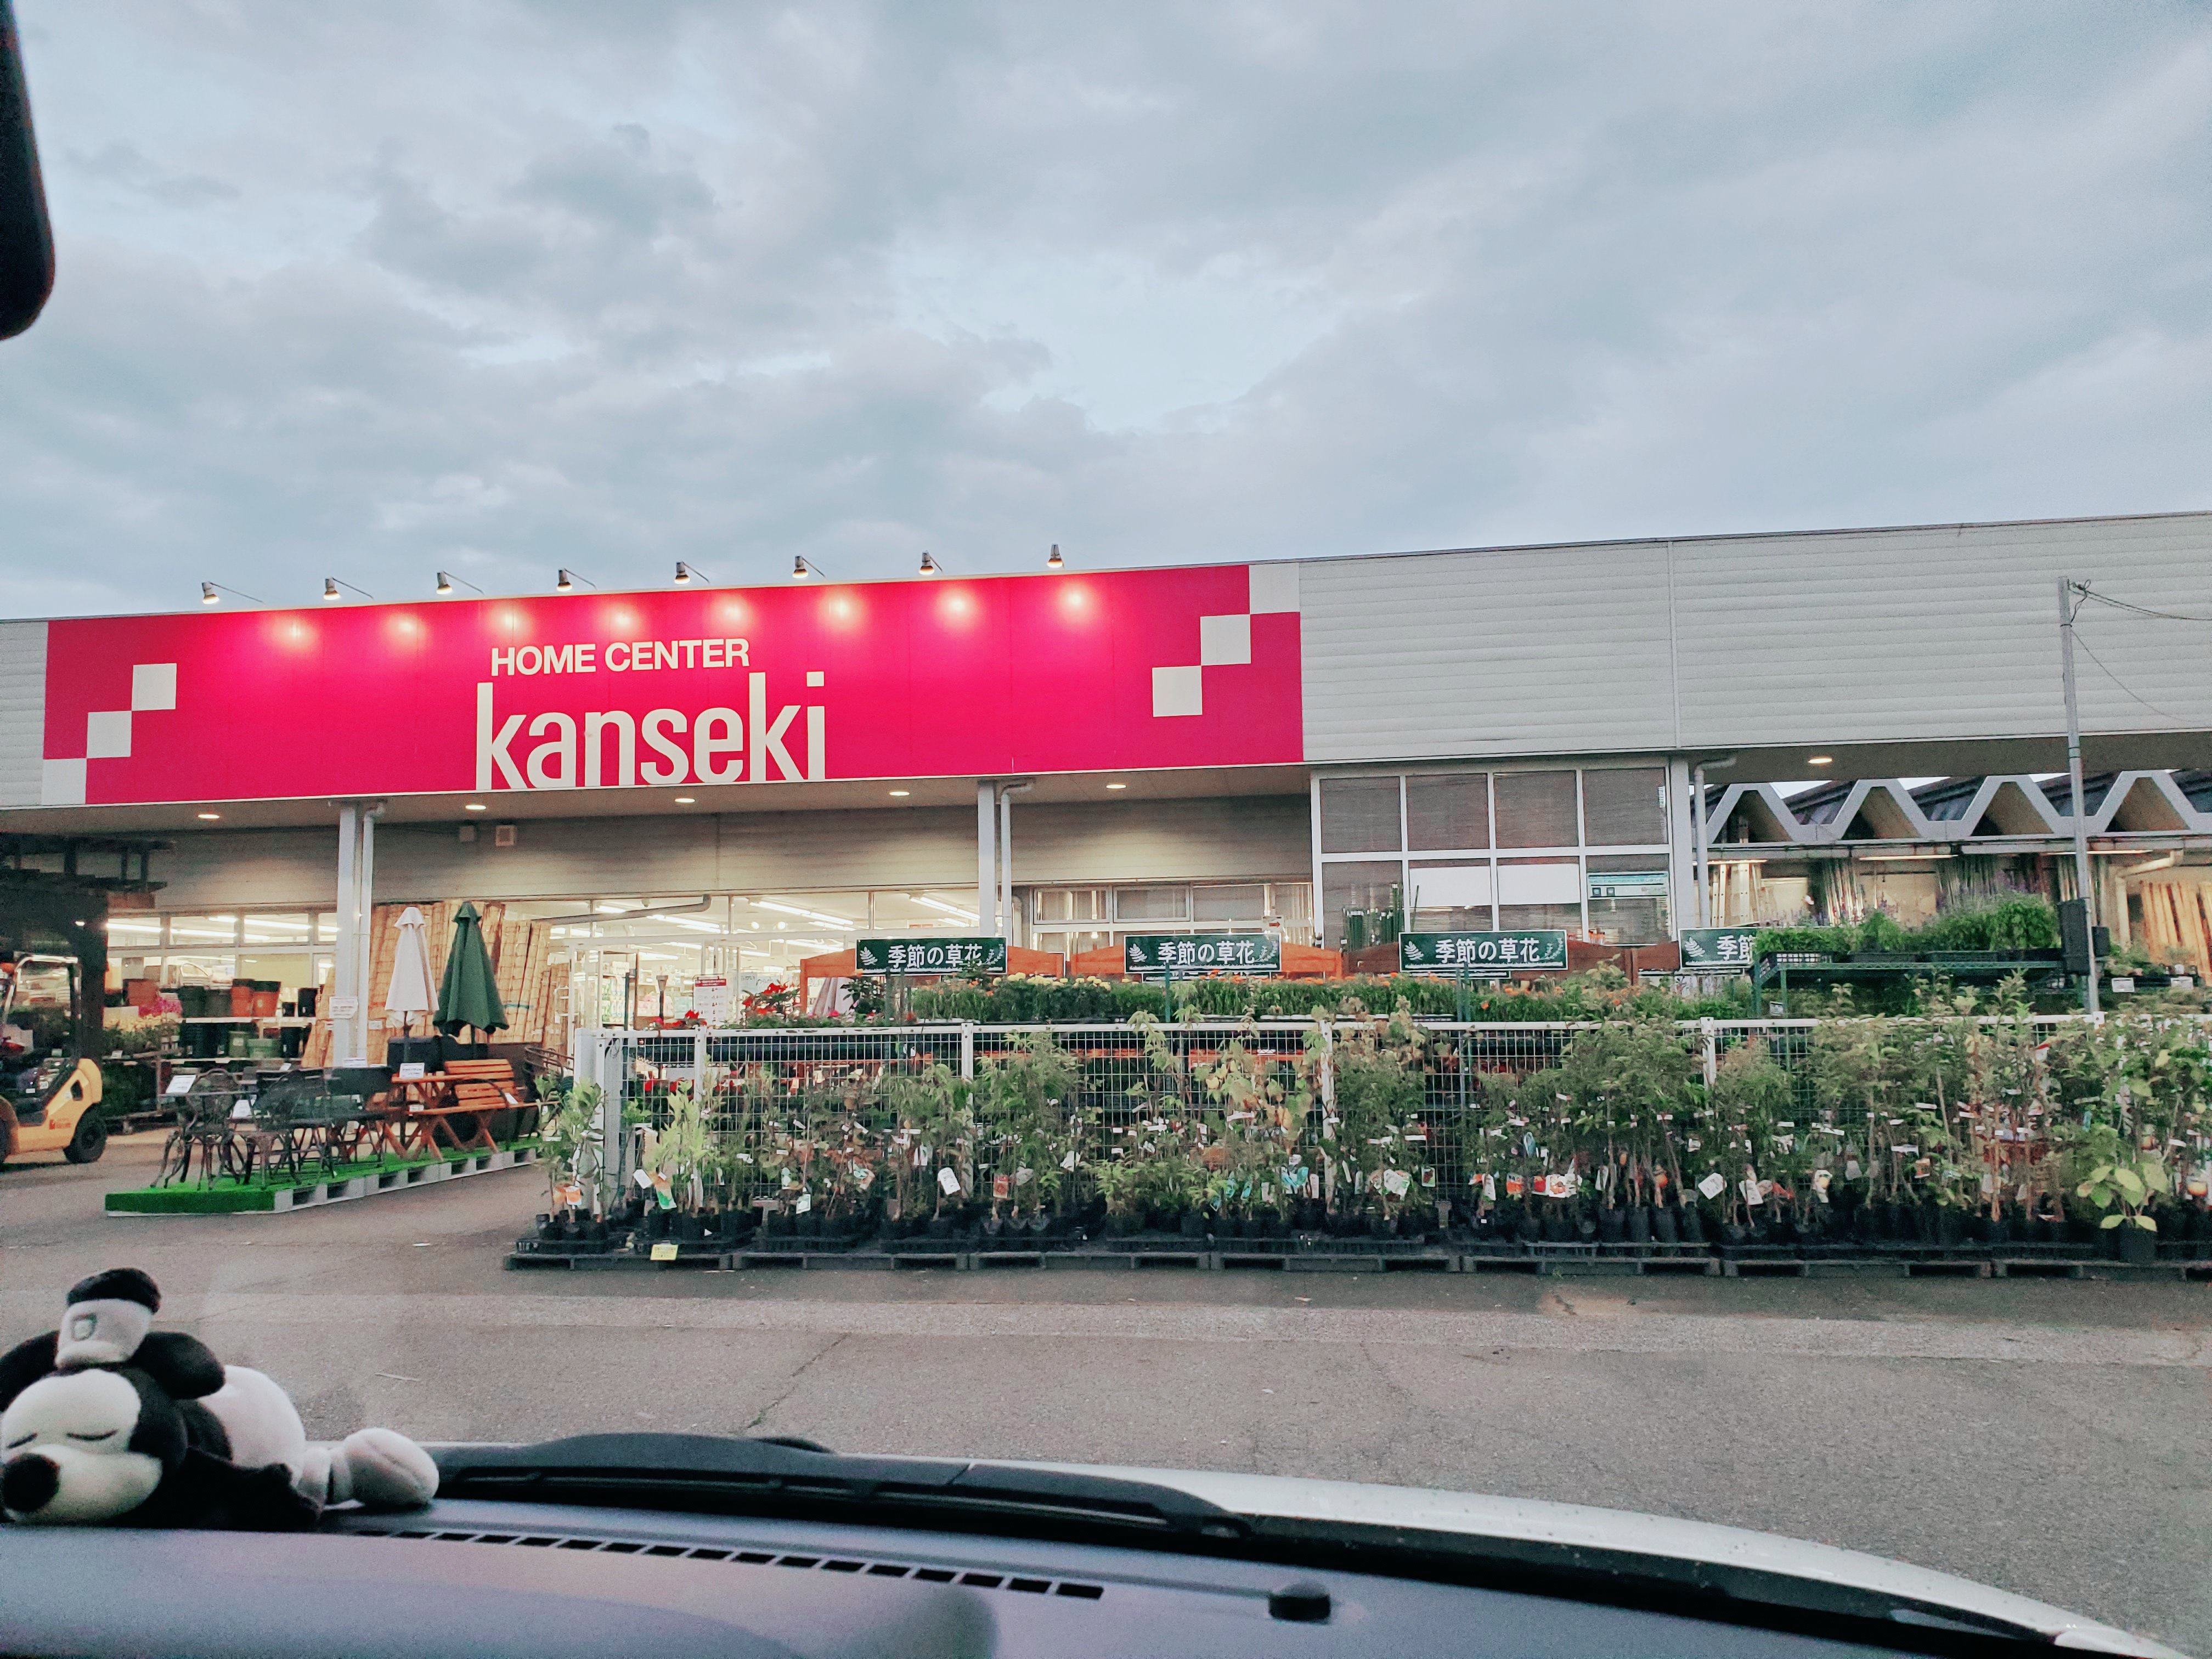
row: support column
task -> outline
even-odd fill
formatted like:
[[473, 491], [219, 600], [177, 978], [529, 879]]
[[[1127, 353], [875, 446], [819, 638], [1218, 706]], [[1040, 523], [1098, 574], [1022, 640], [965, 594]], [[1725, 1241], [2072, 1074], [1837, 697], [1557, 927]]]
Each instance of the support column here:
[[1002, 787], [998, 796], [998, 855], [1000, 875], [999, 915], [1000, 928], [1011, 946], [1014, 942], [1014, 915], [1012, 856], [1011, 790]]
[[371, 1015], [370, 1002], [373, 993], [374, 825], [382, 809], [381, 804], [365, 806], [359, 811], [360, 842], [356, 866], [357, 890], [357, 963], [356, 981], [359, 989], [359, 1009], [355, 1027], [355, 1042], [349, 1053], [365, 1065], [368, 1049], [368, 1034]]
[[1698, 910], [1691, 801], [1692, 787], [1688, 763], [1682, 757], [1670, 757], [1667, 763], [1667, 799], [1671, 882], [1670, 936], [1679, 939], [1684, 927], [1696, 926]]
[[361, 923], [357, 909], [356, 860], [358, 852], [360, 808], [356, 802], [340, 805], [338, 828], [337, 907], [337, 934], [331, 1003], [327, 1012], [331, 1023], [331, 1054], [337, 1063], [352, 1063], [357, 1052], [354, 1038], [362, 994], [358, 979]]
[[997, 894], [995, 838], [996, 821], [996, 791], [993, 780], [977, 781], [978, 837], [978, 866], [977, 908], [979, 933], [988, 937], [999, 932], [996, 914]]

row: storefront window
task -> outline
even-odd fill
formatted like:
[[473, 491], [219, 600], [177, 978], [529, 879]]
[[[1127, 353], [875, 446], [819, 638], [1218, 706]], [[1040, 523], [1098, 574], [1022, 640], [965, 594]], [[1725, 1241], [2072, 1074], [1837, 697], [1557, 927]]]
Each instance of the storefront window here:
[[1663, 845], [1667, 840], [1663, 794], [1665, 773], [1660, 768], [1589, 769], [1583, 773], [1583, 808], [1588, 844], [1595, 846]]
[[1489, 775], [1483, 773], [1464, 775], [1413, 775], [1406, 779], [1407, 835], [1411, 850], [1451, 850], [1486, 848], [1490, 846]]
[[1190, 916], [1188, 890], [1181, 887], [1139, 887], [1115, 890], [1114, 899], [1116, 921], [1125, 922], [1185, 921]]
[[1650, 855], [1592, 855], [1588, 861], [1588, 909], [1591, 935], [1607, 943], [1620, 945], [1656, 944], [1668, 939], [1668, 868], [1663, 857]]
[[1414, 928], [1425, 931], [1488, 931], [1492, 927], [1495, 890], [1493, 867], [1490, 863], [1413, 861], [1408, 875], [1407, 902], [1413, 913]]
[[1267, 888], [1261, 884], [1199, 887], [1193, 890], [1193, 918], [1198, 924], [1243, 922], [1257, 924], [1265, 919]]
[[1576, 774], [1571, 770], [1497, 774], [1493, 779], [1498, 847], [1502, 848], [1569, 848], [1580, 844], [1577, 808]]
[[1367, 917], [1392, 909], [1401, 902], [1402, 867], [1396, 860], [1333, 863], [1323, 866], [1322, 923], [1324, 939], [1334, 945], [1346, 940], [1346, 912], [1357, 912], [1363, 917], [1360, 943], [1366, 944]]
[[1401, 849], [1400, 783], [1397, 776], [1385, 778], [1324, 779], [1320, 785], [1321, 842], [1325, 853], [1358, 853], [1395, 851]]

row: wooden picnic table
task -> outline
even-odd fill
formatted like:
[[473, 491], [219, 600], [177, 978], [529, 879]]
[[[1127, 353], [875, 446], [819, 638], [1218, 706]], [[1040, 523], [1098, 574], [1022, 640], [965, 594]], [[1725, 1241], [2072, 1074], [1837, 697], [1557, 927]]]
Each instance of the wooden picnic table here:
[[[441, 1136], [458, 1152], [499, 1150], [489, 1131], [488, 1113], [465, 1085], [477, 1079], [442, 1072], [417, 1078], [394, 1078], [374, 1109], [374, 1135], [379, 1146], [404, 1158], [415, 1152], [436, 1158]], [[452, 1120], [467, 1117], [471, 1133], [464, 1139]]]

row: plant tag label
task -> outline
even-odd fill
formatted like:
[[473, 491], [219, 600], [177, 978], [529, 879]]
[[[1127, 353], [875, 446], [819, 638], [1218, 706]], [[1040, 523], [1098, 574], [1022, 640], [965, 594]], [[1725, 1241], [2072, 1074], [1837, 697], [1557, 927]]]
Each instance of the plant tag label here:
[[[1486, 1202], [1494, 1202], [1498, 1195], [1494, 1176], [1486, 1173], [1481, 1178], [1482, 1198]], [[1517, 1187], [1517, 1183], [1508, 1182], [1510, 1187]]]
[[657, 1186], [654, 1190], [655, 1200], [659, 1208], [664, 1211], [672, 1211], [675, 1206], [675, 1200], [672, 1193], [665, 1188]]
[[398, 1080], [410, 1081], [422, 1079], [425, 1074], [424, 1063], [417, 1061], [403, 1063], [398, 1068], [396, 1075]]
[[653, 1178], [651, 1172], [643, 1169], [639, 1169], [634, 1171], [632, 1178], [636, 1185], [641, 1188], [650, 1188], [653, 1184]]
[[794, 1214], [803, 1214], [810, 1212], [812, 1206], [811, 1193], [803, 1192], [794, 1200], [792, 1207]]
[[1829, 1191], [1832, 1182], [1832, 1175], [1829, 1170], [1823, 1169], [1813, 1171], [1811, 1180], [1814, 1191], [1825, 1199]]
[[672, 1262], [678, 1260], [678, 1246], [675, 1242], [653, 1243], [650, 1252], [650, 1260], [655, 1262]]
[[1525, 1189], [1522, 1179], [1516, 1176], [1509, 1176], [1504, 1185], [1508, 1197], [1517, 1198], [1522, 1196]]
[[1434, 1188], [1437, 1183], [1437, 1172], [1433, 1166], [1424, 1166], [1420, 1174], [1420, 1184], [1425, 1188]]
[[1861, 1178], [1863, 1172], [1862, 1165], [1856, 1158], [1848, 1158], [1845, 1162], [1844, 1175], [1846, 1181], [1856, 1181]]
[[1030, 1183], [1035, 1177], [1035, 1171], [1028, 1167], [1020, 1167], [1015, 1170], [1013, 1179], [1015, 1187], [1018, 1188]]
[[1761, 1191], [1759, 1183], [1756, 1179], [1747, 1177], [1739, 1184], [1738, 1189], [1747, 1207], [1760, 1206], [1765, 1201], [1765, 1194]]
[[1384, 1171], [1382, 1175], [1382, 1185], [1386, 1194], [1394, 1197], [1404, 1196], [1410, 1185], [1410, 1177], [1406, 1172], [1394, 1169]]
[[995, 1201], [1004, 1201], [1011, 1197], [1012, 1188], [1011, 1178], [1003, 1173], [993, 1176], [993, 1197]]
[[1726, 1186], [1725, 1179], [1719, 1172], [1715, 1171], [1709, 1174], [1698, 1183], [1698, 1191], [1709, 1200], [1717, 1197]]
[[1060, 1162], [1060, 1166], [1063, 1170], [1073, 1172], [1078, 1166], [1078, 1154], [1072, 1148]]
[[962, 1190], [958, 1175], [951, 1169], [948, 1167], [939, 1170], [937, 1176], [938, 1182], [943, 1193], [948, 1196], [957, 1195]]
[[854, 1179], [858, 1188], [864, 1193], [872, 1187], [876, 1173], [872, 1167], [862, 1165], [854, 1171]]
[[565, 1207], [576, 1207], [583, 1203], [583, 1194], [580, 1185], [570, 1183], [559, 1188], [556, 1195], [557, 1204]]

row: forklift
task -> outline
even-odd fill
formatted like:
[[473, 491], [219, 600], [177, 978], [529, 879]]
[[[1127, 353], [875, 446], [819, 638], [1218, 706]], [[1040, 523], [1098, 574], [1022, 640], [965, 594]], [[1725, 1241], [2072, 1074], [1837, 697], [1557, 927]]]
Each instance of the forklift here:
[[98, 1161], [106, 1148], [108, 1129], [99, 1108], [102, 1085], [99, 1063], [87, 1053], [82, 1019], [83, 967], [75, 957], [33, 952], [0, 952], [0, 1164], [58, 1150], [72, 1164]]

